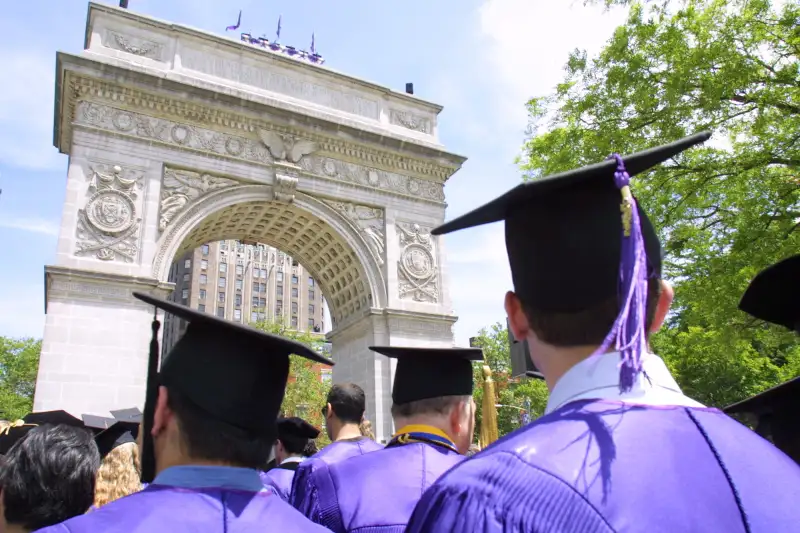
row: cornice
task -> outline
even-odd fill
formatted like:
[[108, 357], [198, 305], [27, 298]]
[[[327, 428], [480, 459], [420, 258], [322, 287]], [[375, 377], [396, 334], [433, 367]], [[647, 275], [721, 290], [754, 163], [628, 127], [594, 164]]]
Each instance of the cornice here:
[[[270, 120], [241, 113], [236, 113], [196, 100], [181, 99], [155, 94], [137, 87], [99, 79], [69, 68], [62, 62], [67, 56], [60, 53], [56, 94], [54, 144], [63, 153], [68, 153], [77, 103], [84, 100], [107, 104], [159, 118], [171, 119], [206, 127], [222, 132], [252, 135], [255, 139], [259, 128], [302, 137], [318, 143], [319, 150], [341, 160], [364, 164], [384, 170], [398, 172], [414, 177], [443, 183], [459, 169], [466, 158], [424, 145], [411, 143], [367, 131], [360, 127], [350, 127], [315, 117], [299, 115], [261, 105], [262, 112], [266, 108]], [[215, 101], [222, 101], [226, 97], [210, 90]], [[89, 59], [68, 56], [69, 63], [75, 59], [93, 64]], [[105, 65], [106, 69], [131, 74], [125, 70]], [[159, 79], [161, 87], [169, 83]], [[242, 102], [238, 100], [237, 108], [243, 107]], [[303, 129], [296, 124], [308, 126]]]

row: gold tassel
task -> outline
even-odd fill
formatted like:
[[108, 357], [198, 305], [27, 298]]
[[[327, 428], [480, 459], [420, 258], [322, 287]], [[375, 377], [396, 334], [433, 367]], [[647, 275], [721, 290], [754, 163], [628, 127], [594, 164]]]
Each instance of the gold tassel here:
[[489, 366], [484, 365], [483, 368], [484, 381], [483, 386], [482, 417], [479, 438], [481, 449], [484, 449], [499, 438], [498, 424], [494, 383], [492, 379], [492, 372]]
[[621, 190], [623, 200], [620, 207], [622, 218], [622, 222], [624, 234], [625, 237], [630, 237], [631, 233], [632, 223], [633, 197], [629, 186], [624, 186]]

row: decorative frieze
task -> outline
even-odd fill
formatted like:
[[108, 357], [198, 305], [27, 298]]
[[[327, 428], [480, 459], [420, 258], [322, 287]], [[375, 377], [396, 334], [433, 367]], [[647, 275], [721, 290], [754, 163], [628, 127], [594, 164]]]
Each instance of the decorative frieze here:
[[184, 170], [174, 169], [165, 167], [161, 190], [159, 221], [159, 228], [161, 232], [165, 231], [171, 221], [191, 203], [213, 191], [239, 184], [235, 180]]
[[[66, 129], [72, 121], [86, 124], [81, 115], [82, 102], [75, 108], [77, 100], [91, 99], [97, 105], [116, 107], [122, 103], [135, 114], [135, 109], [139, 107], [144, 113], [168, 116], [173, 120], [165, 121], [172, 123], [183, 121], [208, 128], [208, 131], [222, 129], [254, 133], [261, 129], [268, 129], [283, 134], [302, 136], [308, 140], [317, 143], [317, 151], [332, 154], [340, 154], [350, 160], [360, 160], [364, 165], [394, 169], [408, 175], [443, 182], [460, 168], [460, 163], [442, 164], [429, 160], [414, 158], [353, 143], [319, 134], [315, 134], [269, 123], [264, 120], [198, 104], [189, 100], [176, 100], [143, 92], [135, 89], [93, 79], [79, 77], [72, 73], [68, 73], [68, 88], [64, 111], [66, 120], [62, 123]], [[238, 157], [239, 148], [246, 154], [245, 148], [232, 140], [233, 146], [225, 153]], [[266, 155], [271, 160], [268, 150], [255, 139], [251, 139]], [[118, 131], [135, 131], [141, 137], [138, 128]], [[163, 133], [158, 139], [168, 142]], [[108, 128], [106, 123], [94, 125]], [[238, 139], [247, 138], [243, 135], [234, 137]]]
[[322, 200], [327, 204], [331, 206], [348, 220], [364, 239], [372, 252], [379, 265], [384, 265], [385, 239], [385, 221], [383, 209], [365, 206], [347, 202], [327, 200]]
[[97, 163], [90, 166], [90, 178], [87, 190], [89, 196], [84, 208], [79, 210], [76, 228], [76, 246], [75, 255], [80, 256], [92, 255], [98, 259], [105, 261], [121, 261], [131, 263], [137, 259], [139, 250], [139, 234], [141, 219], [138, 215], [140, 210], [139, 193], [143, 186], [141, 179], [144, 174], [140, 171], [125, 169], [118, 165]]
[[275, 161], [281, 161], [296, 164], [305, 156], [317, 150], [317, 145], [315, 142], [301, 139], [288, 135], [283, 135], [270, 130], [259, 129], [258, 134], [260, 138], [269, 151]]
[[106, 30], [103, 41], [104, 46], [138, 56], [157, 60], [161, 60], [163, 45], [159, 43], [128, 35], [112, 30]]
[[390, 123], [396, 125], [415, 131], [427, 134], [431, 134], [431, 123], [430, 119], [418, 116], [410, 112], [397, 110], [390, 110]]
[[423, 229], [418, 224], [397, 222], [395, 226], [397, 231], [401, 248], [400, 259], [398, 263], [398, 282], [399, 298], [404, 299], [410, 299], [420, 302], [436, 303], [439, 299], [438, 276], [438, 268], [436, 263], [433, 242], [429, 229]]

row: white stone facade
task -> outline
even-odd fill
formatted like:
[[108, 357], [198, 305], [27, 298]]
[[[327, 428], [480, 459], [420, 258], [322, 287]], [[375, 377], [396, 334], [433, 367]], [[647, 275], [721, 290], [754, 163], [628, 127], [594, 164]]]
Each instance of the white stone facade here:
[[358, 382], [368, 393], [368, 414], [380, 439], [391, 434], [390, 408], [393, 367], [389, 360], [367, 350], [373, 344], [453, 346], [453, 322], [441, 240], [428, 232], [445, 218], [444, 183], [461, 165], [465, 158], [446, 152], [437, 139], [437, 105], [253, 46], [140, 16], [114, 7], [90, 4], [85, 51], [78, 55], [57, 54], [55, 145], [70, 156], [65, 203], [55, 265], [46, 267], [46, 324], [34, 408], [98, 414], [143, 403], [146, 362], [153, 311], [130, 297], [134, 289], [166, 296], [174, 287], [167, 281], [170, 264], [185, 251], [214, 240], [245, 239], [275, 246], [300, 261], [325, 293], [332, 317], [333, 382]]

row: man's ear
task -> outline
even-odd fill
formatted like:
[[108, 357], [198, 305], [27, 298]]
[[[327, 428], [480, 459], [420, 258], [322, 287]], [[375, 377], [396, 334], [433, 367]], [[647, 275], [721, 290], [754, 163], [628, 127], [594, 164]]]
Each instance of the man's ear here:
[[156, 436], [163, 432], [166, 428], [168, 423], [173, 417], [173, 413], [168, 404], [168, 389], [163, 386], [159, 386], [158, 395], [154, 415], [151, 435]]
[[333, 414], [333, 409], [331, 404], [329, 403], [327, 403], [326, 410], [326, 419], [328, 419], [332, 418]]
[[674, 298], [674, 291], [671, 285], [666, 280], [659, 280], [661, 287], [660, 294], [656, 306], [652, 323], [649, 329], [648, 333], [653, 333], [659, 330], [663, 324], [666, 318]]
[[515, 339], [520, 340], [526, 339], [530, 331], [530, 327], [527, 316], [526, 316], [521, 302], [514, 292], [508, 291], [505, 296], [504, 306], [509, 320], [509, 326]]

